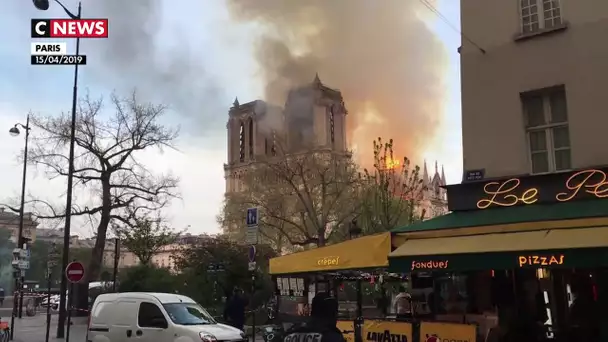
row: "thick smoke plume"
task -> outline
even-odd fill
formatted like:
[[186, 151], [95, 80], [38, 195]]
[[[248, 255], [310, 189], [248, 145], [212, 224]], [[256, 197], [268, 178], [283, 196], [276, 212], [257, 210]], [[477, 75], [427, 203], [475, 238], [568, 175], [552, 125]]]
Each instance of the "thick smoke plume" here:
[[[176, 20], [177, 24], [167, 23], [165, 19], [172, 16], [161, 13], [169, 9], [173, 9], [176, 15], [188, 15], [188, 18], [197, 18], [175, 6], [167, 8], [162, 0], [105, 0], [90, 2], [85, 9], [84, 17], [109, 18], [109, 38], [95, 42], [85, 42], [84, 53], [96, 56], [92, 63], [101, 59], [97, 75], [110, 84], [128, 91], [134, 87], [146, 100], [166, 103], [177, 113], [182, 115], [181, 122], [185, 128], [191, 127], [193, 132], [200, 133], [203, 128], [221, 128], [225, 123], [225, 117], [217, 114], [226, 112], [226, 105], [222, 101], [220, 87], [205, 67], [204, 55], [198, 52], [205, 49], [201, 42], [199, 51], [193, 51], [192, 47], [200, 44], [180, 30], [203, 30], [195, 20]], [[189, 125], [184, 119], [192, 120], [193, 125]], [[186, 27], [183, 22], [193, 23]], [[92, 48], [97, 51], [91, 53]]]
[[378, 137], [395, 139], [395, 149], [399, 156], [407, 156], [420, 164], [422, 151], [433, 143], [442, 112], [445, 92], [442, 75], [447, 64], [447, 55], [441, 43], [421, 20], [421, 15], [427, 15], [429, 11], [416, 0], [228, 0], [229, 10], [234, 20], [256, 22], [264, 26], [265, 32], [256, 42], [257, 60], [266, 83], [265, 94], [267, 101], [283, 105], [287, 91], [292, 87], [312, 82], [317, 72], [324, 85], [342, 90], [349, 113], [348, 121], [349, 144], [357, 149], [359, 160], [364, 166], [370, 166], [372, 159], [372, 141]]

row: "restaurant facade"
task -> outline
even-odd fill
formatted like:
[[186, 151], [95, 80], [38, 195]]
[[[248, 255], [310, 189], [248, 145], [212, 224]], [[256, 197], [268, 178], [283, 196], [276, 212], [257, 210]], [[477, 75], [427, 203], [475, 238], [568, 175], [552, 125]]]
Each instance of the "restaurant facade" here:
[[[543, 326], [538, 333], [538, 340], [567, 340], [608, 341], [608, 330], [600, 326], [608, 321], [608, 202], [608, 168], [593, 168], [570, 172], [477, 181], [447, 186], [449, 214], [414, 225], [396, 229], [392, 232], [393, 245], [397, 247], [389, 254], [389, 271], [414, 274], [431, 274], [434, 280], [434, 305], [435, 320], [477, 324], [486, 336], [503, 322], [526, 318], [530, 326]], [[441, 278], [446, 279], [443, 283], [436, 281]]]

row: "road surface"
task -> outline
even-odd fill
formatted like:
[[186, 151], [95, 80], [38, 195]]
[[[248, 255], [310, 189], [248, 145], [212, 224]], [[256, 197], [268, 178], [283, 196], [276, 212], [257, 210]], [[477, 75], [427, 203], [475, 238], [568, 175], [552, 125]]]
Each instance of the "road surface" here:
[[[14, 342], [45, 342], [46, 326], [46, 314], [39, 314], [33, 317], [24, 317], [21, 319], [15, 319]], [[87, 318], [85, 317], [77, 317], [73, 319], [73, 323], [70, 328], [70, 341], [79, 342], [86, 342]], [[49, 341], [65, 341], [65, 339], [56, 339], [57, 319], [57, 315], [53, 315], [51, 321], [50, 337]], [[261, 335], [257, 333], [255, 342], [264, 342]], [[4, 317], [2, 320], [7, 321]], [[8, 318], [10, 322], [10, 316]]]

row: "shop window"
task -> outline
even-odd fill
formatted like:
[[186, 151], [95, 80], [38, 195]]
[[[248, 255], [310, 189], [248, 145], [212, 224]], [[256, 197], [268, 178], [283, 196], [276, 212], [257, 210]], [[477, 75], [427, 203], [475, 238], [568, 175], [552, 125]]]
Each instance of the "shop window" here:
[[565, 86], [560, 86], [544, 90], [534, 91], [520, 94], [525, 119], [531, 169], [533, 174], [563, 171], [571, 169], [571, 157], [566, 95]]
[[337, 299], [339, 304], [339, 308], [338, 317], [341, 319], [355, 319], [357, 312], [357, 281], [344, 281], [339, 283], [337, 287]]
[[438, 313], [452, 315], [461, 315], [467, 312], [468, 299], [467, 286], [467, 275], [461, 274], [450, 274], [442, 277], [438, 277], [436, 281], [436, 288], [438, 291], [436, 299], [437, 301], [436, 305]]

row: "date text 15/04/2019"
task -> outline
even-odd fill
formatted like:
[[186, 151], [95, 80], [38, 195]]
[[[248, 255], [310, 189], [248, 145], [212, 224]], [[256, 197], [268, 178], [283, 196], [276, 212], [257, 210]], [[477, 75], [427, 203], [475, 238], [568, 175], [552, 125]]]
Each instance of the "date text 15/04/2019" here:
[[85, 55], [35, 55], [31, 55], [31, 65], [82, 65], [86, 65], [87, 59]]

